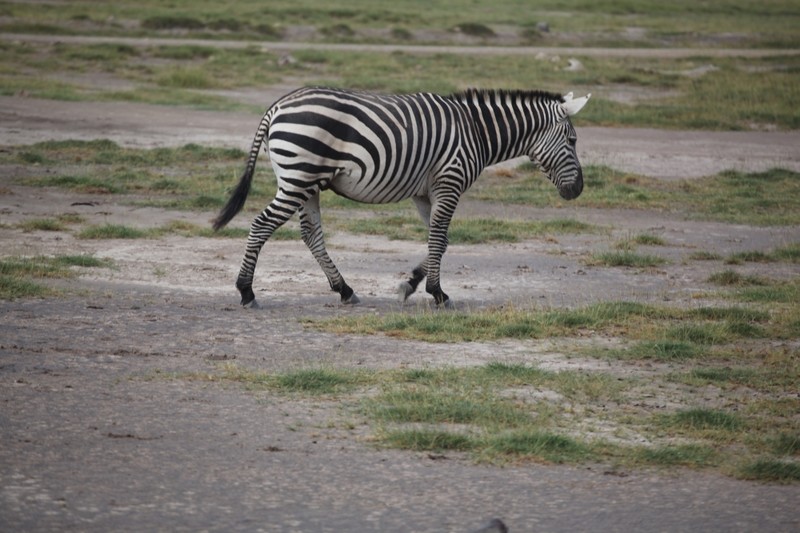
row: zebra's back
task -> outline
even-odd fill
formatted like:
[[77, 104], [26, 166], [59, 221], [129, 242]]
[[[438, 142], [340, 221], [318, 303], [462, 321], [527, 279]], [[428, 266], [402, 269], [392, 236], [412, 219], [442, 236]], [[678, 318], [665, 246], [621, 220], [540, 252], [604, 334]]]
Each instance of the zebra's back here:
[[268, 136], [270, 156], [276, 171], [284, 181], [307, 182], [311, 180], [344, 196], [367, 203], [388, 203], [427, 193], [430, 179], [461, 154], [470, 134], [465, 108], [453, 99], [433, 94], [386, 95], [321, 88], [304, 88], [290, 94], [275, 103]]

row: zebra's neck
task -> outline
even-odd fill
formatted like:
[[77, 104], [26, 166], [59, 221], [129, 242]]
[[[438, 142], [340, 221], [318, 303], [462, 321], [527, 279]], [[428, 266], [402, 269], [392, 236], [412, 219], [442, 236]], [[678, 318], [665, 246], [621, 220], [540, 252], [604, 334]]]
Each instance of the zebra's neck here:
[[562, 101], [562, 97], [556, 94], [538, 91], [482, 90], [470, 89], [453, 96], [467, 106], [474, 122], [479, 145], [484, 152], [483, 156], [486, 166], [528, 154], [535, 141], [537, 134], [551, 115], [552, 103]]

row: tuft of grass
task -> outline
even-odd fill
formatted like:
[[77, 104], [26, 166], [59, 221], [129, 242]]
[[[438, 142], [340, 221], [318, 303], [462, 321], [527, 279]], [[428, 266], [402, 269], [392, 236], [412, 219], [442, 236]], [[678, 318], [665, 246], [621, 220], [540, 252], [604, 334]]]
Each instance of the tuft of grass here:
[[104, 178], [97, 178], [89, 176], [75, 176], [68, 175], [64, 176], [51, 176], [32, 179], [26, 182], [27, 185], [50, 187], [58, 187], [73, 190], [79, 192], [93, 194], [123, 194], [128, 191], [124, 186], [111, 182]]
[[749, 462], [742, 466], [737, 473], [741, 478], [751, 480], [781, 482], [793, 482], [800, 481], [800, 464], [793, 462], [782, 461], [774, 459], [760, 459], [755, 461]]
[[773, 251], [772, 255], [776, 260], [796, 263], [800, 262], [800, 243], [794, 243], [777, 249]]
[[762, 286], [766, 284], [762, 281], [762, 283], [754, 283], [751, 285], [762, 285], [760, 286], [744, 286], [736, 290], [731, 297], [744, 302], [767, 303], [784, 303], [791, 304], [800, 301], [800, 280], [774, 285]]
[[730, 340], [730, 334], [725, 325], [717, 322], [707, 323], [681, 323], [668, 327], [664, 335], [669, 339], [684, 343], [690, 343], [704, 345], [708, 345], [719, 344], [724, 342]]
[[712, 284], [724, 286], [737, 286], [741, 287], [746, 286], [759, 286], [768, 285], [768, 282], [762, 278], [750, 275], [743, 275], [733, 270], [724, 270], [710, 275], [707, 281]]
[[196, 30], [205, 28], [205, 24], [200, 20], [196, 18], [183, 15], [158, 15], [145, 18], [141, 22], [141, 26], [146, 29], [161, 30], [181, 29]]
[[717, 455], [714, 449], [706, 445], [690, 444], [685, 445], [669, 445], [652, 448], [640, 448], [636, 454], [636, 459], [652, 465], [661, 466], [677, 466], [704, 467], [716, 464], [717, 459]]
[[680, 361], [693, 359], [703, 355], [705, 351], [692, 342], [669, 340], [659, 340], [657, 341], [643, 341], [638, 343], [624, 352], [625, 357], [630, 357], [638, 359], [652, 359], [660, 361]]
[[775, 454], [780, 455], [800, 455], [800, 433], [781, 433], [774, 438], [772, 442], [772, 449]]
[[758, 225], [797, 225], [800, 220], [800, 173], [782, 169], [773, 169], [762, 172], [746, 173], [735, 171], [725, 171], [713, 177], [684, 184], [681, 192], [686, 194], [685, 202], [698, 216], [725, 222]]
[[772, 256], [767, 253], [759, 251], [748, 251], [746, 252], [741, 252], [732, 254], [727, 257], [725, 261], [726, 264], [741, 264], [744, 262], [758, 262], [763, 263], [772, 262], [773, 260]]
[[665, 264], [667, 261], [663, 258], [657, 256], [645, 254], [640, 254], [633, 252], [624, 250], [622, 251], [612, 251], [596, 253], [592, 255], [588, 262], [591, 265], [596, 265], [616, 267], [651, 268]]
[[159, 86], [171, 88], [186, 89], [209, 89], [221, 86], [208, 72], [202, 69], [193, 67], [179, 67], [170, 70], [158, 77], [157, 82]]
[[497, 34], [490, 27], [482, 23], [467, 22], [456, 25], [453, 30], [470, 36], [484, 38], [490, 38], [495, 36]]
[[698, 251], [690, 254], [688, 258], [692, 260], [703, 261], [710, 261], [719, 260], [723, 258], [718, 254], [706, 251]]
[[449, 431], [426, 429], [398, 429], [384, 432], [381, 436], [384, 443], [395, 448], [417, 451], [442, 451], [446, 450], [461, 451], [468, 451], [476, 447], [475, 439], [470, 436]]
[[[518, 242], [525, 239], [550, 234], [564, 234], [595, 233], [602, 230], [598, 227], [571, 219], [557, 219], [545, 221], [519, 221], [496, 219], [479, 218], [475, 219], [455, 219], [449, 227], [448, 239], [451, 244], [479, 244], [495, 242]], [[383, 235], [393, 240], [410, 240], [425, 241], [427, 237], [427, 230], [419, 218], [406, 215], [392, 215], [388, 216], [351, 220], [342, 224], [344, 231], [373, 235]]]
[[725, 320], [743, 322], [764, 322], [768, 321], [770, 317], [768, 313], [764, 311], [736, 306], [738, 307], [703, 307], [691, 310], [688, 315], [708, 320]]
[[489, 437], [486, 451], [493, 454], [508, 455], [545, 461], [553, 463], [574, 463], [585, 459], [590, 453], [589, 447], [570, 437], [537, 430], [526, 429], [517, 431], [505, 432]]
[[13, 300], [23, 298], [31, 298], [48, 296], [54, 293], [53, 289], [25, 279], [20, 279], [4, 274], [0, 274], [0, 300]]
[[59, 220], [50, 218], [42, 218], [38, 219], [33, 219], [27, 220], [17, 225], [21, 229], [26, 232], [39, 231], [62, 231], [66, 230], [65, 224]]
[[68, 255], [51, 257], [39, 256], [24, 258], [7, 258], [0, 261], [0, 299], [10, 300], [19, 298], [47, 296], [55, 293], [55, 291], [36, 282], [31, 279], [56, 278], [69, 278], [75, 276], [75, 272], [69, 267], [81, 267], [85, 268], [98, 267], [108, 268], [113, 265], [112, 261], [96, 258], [89, 255]]
[[287, 392], [300, 392], [321, 395], [339, 393], [353, 388], [359, 382], [354, 374], [327, 369], [316, 368], [299, 370], [276, 376], [273, 383], [275, 387]]
[[81, 254], [69, 255], [57, 256], [51, 259], [51, 260], [54, 265], [67, 267], [98, 268], [109, 268], [113, 266], [113, 260], [98, 258], [91, 255]]
[[486, 394], [478, 395], [444, 389], [398, 389], [384, 392], [368, 402], [367, 410], [371, 417], [384, 423], [396, 423], [469, 424], [508, 427], [516, 427], [530, 422], [531, 418], [527, 411], [506, 400]]
[[82, 239], [135, 239], [146, 238], [152, 235], [152, 232], [123, 225], [113, 224], [107, 224], [98, 226], [91, 226], [84, 229], [77, 234], [77, 238]]
[[734, 431], [740, 429], [743, 425], [741, 419], [737, 416], [724, 411], [704, 408], [695, 408], [676, 412], [671, 415], [666, 415], [663, 417], [666, 425], [687, 429], [698, 430], [705, 430], [709, 429], [713, 430]]
[[665, 246], [666, 242], [663, 238], [650, 234], [641, 234], [633, 237], [633, 242], [639, 245], [660, 246]]
[[558, 310], [492, 309], [470, 313], [453, 312], [449, 313], [426, 312], [414, 313], [392, 313], [380, 316], [374, 315], [335, 318], [321, 321], [308, 320], [307, 325], [332, 332], [366, 334], [382, 333], [386, 335], [424, 340], [431, 342], [468, 342], [506, 338], [539, 338], [547, 336], [564, 336], [573, 334], [582, 329], [600, 329], [618, 327], [629, 327], [633, 324], [670, 316], [674, 313], [668, 310], [634, 302], [604, 302], [582, 308]]

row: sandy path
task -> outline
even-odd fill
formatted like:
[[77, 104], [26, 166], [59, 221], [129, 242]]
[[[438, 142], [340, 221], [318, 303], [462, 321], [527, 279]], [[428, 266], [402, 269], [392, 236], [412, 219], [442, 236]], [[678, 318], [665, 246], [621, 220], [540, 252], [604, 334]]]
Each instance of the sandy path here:
[[502, 55], [525, 55], [552, 54], [594, 57], [648, 57], [679, 58], [692, 57], [700, 55], [704, 57], [768, 57], [800, 54], [800, 50], [795, 49], [697, 48], [596, 48], [570, 47], [492, 46], [420, 45], [394, 44], [356, 44], [268, 41], [221, 40], [147, 37], [108, 37], [104, 36], [17, 34], [0, 34], [0, 39], [23, 42], [40, 43], [53, 43], [98, 44], [117, 43], [132, 46], [156, 46], [183, 45], [238, 49], [256, 46], [264, 50], [279, 52], [289, 52], [299, 50], [322, 50], [348, 52], [369, 51], [386, 53], [399, 52], [418, 54]]

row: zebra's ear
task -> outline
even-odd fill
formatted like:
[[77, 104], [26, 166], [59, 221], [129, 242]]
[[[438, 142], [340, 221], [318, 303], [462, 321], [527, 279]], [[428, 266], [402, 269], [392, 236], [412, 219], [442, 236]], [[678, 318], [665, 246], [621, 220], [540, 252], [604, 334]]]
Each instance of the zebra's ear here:
[[591, 96], [591, 93], [587, 94], [587, 96], [578, 98], [573, 98], [573, 94], [574, 93], [570, 92], [562, 97], [564, 98], [564, 104], [561, 104], [568, 116], [572, 116], [578, 113], [586, 104]]

